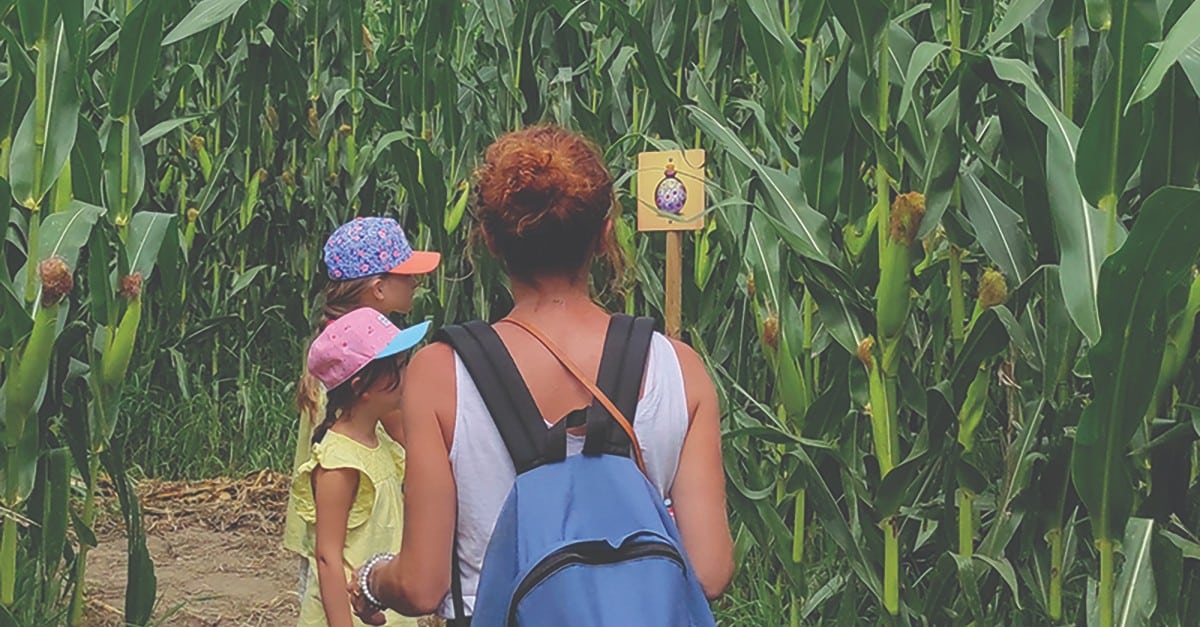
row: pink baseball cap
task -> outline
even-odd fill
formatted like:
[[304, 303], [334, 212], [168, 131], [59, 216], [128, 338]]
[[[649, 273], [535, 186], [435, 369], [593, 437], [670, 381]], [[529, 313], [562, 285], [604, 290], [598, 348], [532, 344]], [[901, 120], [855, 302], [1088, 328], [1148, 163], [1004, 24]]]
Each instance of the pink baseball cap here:
[[431, 325], [428, 320], [404, 329], [397, 328], [385, 315], [369, 307], [363, 307], [355, 310], [331, 322], [314, 341], [309, 349], [307, 363], [309, 372], [330, 391], [349, 380], [373, 360], [389, 357], [409, 349], [418, 344], [426, 335]]

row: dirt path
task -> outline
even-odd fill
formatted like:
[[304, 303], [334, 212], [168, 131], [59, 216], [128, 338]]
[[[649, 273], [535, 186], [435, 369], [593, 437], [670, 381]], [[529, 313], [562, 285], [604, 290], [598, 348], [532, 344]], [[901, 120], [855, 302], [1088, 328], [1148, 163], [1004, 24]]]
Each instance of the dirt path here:
[[[156, 568], [158, 595], [154, 616], [157, 624], [186, 627], [269, 626], [295, 624], [298, 610], [297, 587], [298, 559], [280, 546], [288, 483], [286, 476], [264, 471], [238, 480], [221, 479], [199, 482], [171, 482], [145, 481], [138, 484], [148, 536], [147, 544]], [[126, 576], [126, 544], [113, 503], [109, 499], [106, 513], [98, 525], [99, 545], [88, 554], [89, 627], [121, 626]]]
[[[157, 600], [151, 624], [184, 627], [294, 626], [298, 618], [298, 557], [282, 548], [281, 541], [289, 484], [288, 476], [264, 470], [241, 479], [219, 479], [197, 482], [142, 481], [135, 487], [141, 501], [149, 551], [154, 562], [157, 581]], [[101, 485], [101, 515], [97, 526], [98, 546], [90, 552], [87, 575], [88, 607], [85, 627], [123, 627], [124, 591], [127, 567], [127, 546], [111, 486]], [[440, 626], [440, 621], [421, 619], [424, 627]]]
[[[190, 527], [168, 531], [158, 530], [149, 535], [147, 544], [154, 562], [158, 585], [158, 599], [154, 616], [160, 624], [190, 627], [294, 625], [297, 618], [296, 575], [298, 563], [294, 556], [280, 548], [277, 537], [237, 531], [220, 532], [201, 527]], [[112, 534], [100, 539], [99, 546], [90, 553], [88, 574], [89, 608], [88, 627], [116, 627], [123, 624], [120, 611], [123, 607], [126, 576], [126, 544], [123, 535]]]

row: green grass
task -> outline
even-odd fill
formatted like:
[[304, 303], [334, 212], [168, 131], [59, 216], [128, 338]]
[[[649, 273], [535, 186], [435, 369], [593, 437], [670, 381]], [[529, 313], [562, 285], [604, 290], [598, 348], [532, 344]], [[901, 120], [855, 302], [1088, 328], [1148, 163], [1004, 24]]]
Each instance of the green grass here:
[[738, 565], [735, 577], [728, 591], [714, 606], [717, 623], [724, 625], [760, 625], [765, 626], [786, 625], [788, 621], [788, 608], [780, 587], [781, 570], [775, 561], [764, 558], [758, 550], [751, 550]]
[[221, 476], [235, 476], [266, 468], [286, 472], [290, 470], [296, 435], [298, 415], [293, 403], [294, 383], [255, 367], [242, 381], [225, 384], [215, 395], [211, 385], [202, 381], [189, 382], [190, 395], [184, 396], [174, 389], [165, 389], [145, 380], [134, 380], [126, 390], [121, 409], [124, 418], [122, 438], [131, 468], [137, 468], [143, 476], [167, 479], [197, 479]]

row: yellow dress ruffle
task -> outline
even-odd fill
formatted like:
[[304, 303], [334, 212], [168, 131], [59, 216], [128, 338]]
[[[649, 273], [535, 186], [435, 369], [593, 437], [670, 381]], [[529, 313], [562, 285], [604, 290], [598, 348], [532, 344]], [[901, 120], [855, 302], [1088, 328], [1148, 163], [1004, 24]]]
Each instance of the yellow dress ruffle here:
[[[379, 446], [371, 448], [330, 430], [321, 442], [312, 446], [310, 458], [300, 465], [293, 477], [290, 500], [297, 521], [303, 525], [304, 533], [296, 544], [301, 554], [309, 560], [308, 582], [300, 606], [299, 627], [325, 627], [327, 623], [321, 601], [315, 554], [316, 509], [311, 479], [312, 472], [318, 467], [326, 469], [354, 469], [360, 473], [359, 486], [350, 510], [343, 563], [348, 580], [353, 567], [360, 566], [376, 553], [394, 553], [400, 550], [403, 524], [403, 503], [402, 484], [404, 469], [404, 450], [379, 427], [378, 432]], [[388, 611], [386, 626], [417, 626], [417, 620]], [[355, 618], [355, 626], [363, 624]]]
[[[304, 538], [306, 533], [306, 523], [298, 514], [296, 510], [297, 503], [294, 496], [289, 494], [283, 537], [283, 545], [285, 549], [303, 556], [305, 552]], [[297, 440], [292, 469], [293, 476], [300, 467], [311, 459], [313, 446], [311, 442], [313, 433], [313, 424], [310, 416], [300, 415]], [[316, 415], [323, 415], [325, 408], [325, 398], [323, 393], [319, 400]]]

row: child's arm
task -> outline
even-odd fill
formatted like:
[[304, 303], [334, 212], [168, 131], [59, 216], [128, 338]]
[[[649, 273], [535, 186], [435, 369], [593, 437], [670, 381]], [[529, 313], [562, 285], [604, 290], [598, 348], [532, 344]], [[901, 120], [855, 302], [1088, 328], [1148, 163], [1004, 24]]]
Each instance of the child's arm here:
[[344, 566], [343, 556], [350, 509], [356, 494], [359, 480], [359, 472], [352, 469], [326, 469], [318, 467], [314, 469], [312, 477], [316, 510], [316, 557], [321, 598], [329, 627], [352, 627], [351, 609]]

